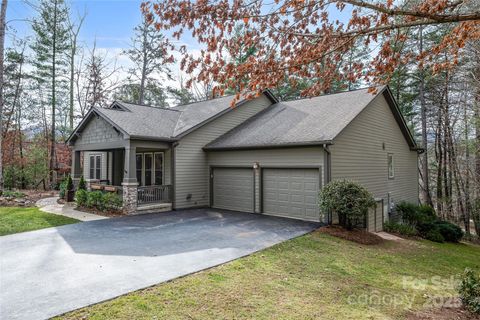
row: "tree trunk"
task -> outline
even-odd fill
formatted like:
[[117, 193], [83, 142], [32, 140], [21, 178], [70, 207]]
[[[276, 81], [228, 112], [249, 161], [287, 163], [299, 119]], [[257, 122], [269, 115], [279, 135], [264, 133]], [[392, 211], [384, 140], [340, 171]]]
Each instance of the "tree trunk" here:
[[76, 49], [76, 35], [75, 35], [72, 41], [71, 55], [70, 60], [70, 73], [69, 104], [69, 127], [70, 131], [73, 131], [74, 115], [74, 82], [75, 72], [74, 68]]
[[3, 171], [3, 154], [2, 150], [3, 138], [3, 120], [4, 98], [4, 50], [5, 38], [6, 18], [7, 0], [2, 0], [0, 12], [0, 192], [3, 191], [4, 184]]
[[470, 213], [472, 208], [470, 198], [470, 167], [469, 169], [470, 161], [469, 138], [469, 128], [467, 110], [467, 103], [464, 106], [464, 124], [465, 128], [464, 132], [465, 146], [465, 201], [465, 213], [463, 216], [463, 220], [465, 228], [466, 234], [470, 236], [470, 220], [471, 218]]
[[[475, 157], [475, 169], [476, 191], [476, 195], [477, 199], [480, 199], [480, 84], [477, 84], [478, 88], [476, 93], [475, 100], [474, 112], [475, 132], [476, 132], [475, 137], [476, 152]], [[478, 71], [479, 75], [480, 77], [480, 70]], [[480, 69], [480, 66], [478, 68]]]
[[[475, 174], [474, 178], [475, 184], [475, 194], [476, 200], [475, 204], [476, 210], [474, 221], [474, 225], [477, 236], [480, 236], [480, 85], [477, 81], [476, 86], [477, 84], [474, 109], [475, 135], [475, 144], [476, 148], [475, 161]], [[477, 74], [480, 75], [480, 63], [477, 67]]]
[[53, 20], [52, 59], [52, 93], [51, 107], [52, 111], [51, 120], [52, 121], [51, 126], [50, 149], [49, 176], [50, 174], [50, 187], [53, 187], [55, 182], [56, 157], [55, 150], [55, 140], [56, 130], [55, 126], [56, 116], [55, 114], [56, 110], [56, 52], [57, 18], [57, 1], [55, 0], [54, 11], [53, 16]]
[[435, 138], [435, 149], [436, 161], [438, 164], [437, 168], [436, 195], [436, 208], [437, 214], [441, 217], [443, 217], [443, 207], [442, 203], [443, 199], [442, 173], [443, 169], [442, 165], [443, 161], [443, 155], [441, 145], [441, 140], [442, 128], [441, 126], [442, 120], [441, 112], [442, 114], [441, 108], [438, 115], [437, 124]]
[[[419, 95], [421, 110], [422, 146], [425, 150], [421, 156], [421, 176], [423, 181], [422, 194], [422, 198], [423, 202], [433, 207], [433, 203], [430, 190], [429, 179], [428, 147], [427, 126], [427, 120], [425, 96], [425, 78], [424, 71], [422, 67], [420, 67], [419, 78]], [[423, 27], [420, 27], [419, 32], [419, 53], [422, 54], [423, 52]]]
[[444, 99], [445, 103], [444, 108], [444, 156], [445, 162], [444, 167], [445, 189], [445, 193], [447, 204], [447, 210], [446, 214], [448, 220], [452, 222], [455, 221], [453, 206], [453, 173], [452, 150], [453, 146], [450, 146], [449, 140], [451, 139], [450, 134], [450, 115], [449, 86], [450, 76], [448, 71], [445, 72], [444, 95]]

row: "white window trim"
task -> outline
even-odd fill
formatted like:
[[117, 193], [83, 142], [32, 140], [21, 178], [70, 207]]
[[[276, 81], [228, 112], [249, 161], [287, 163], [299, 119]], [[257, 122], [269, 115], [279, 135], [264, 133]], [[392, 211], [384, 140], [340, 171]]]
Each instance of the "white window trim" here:
[[[89, 179], [87, 180], [101, 180], [102, 178], [102, 154], [94, 153], [90, 153], [89, 156], [88, 160], [89, 162], [89, 170], [88, 175]], [[96, 158], [99, 157], [100, 159], [100, 165], [99, 178], [96, 178], [96, 176], [95, 178], [97, 166], [96, 168], [97, 163]], [[93, 169], [94, 177], [91, 177], [91, 172], [92, 168], [91, 163], [90, 161], [93, 156], [94, 160], [94, 164]]]
[[[387, 162], [388, 178], [390, 179], [394, 179], [395, 177], [395, 163], [394, 154], [392, 153], [388, 153], [387, 156]], [[390, 157], [391, 159], [391, 167], [390, 165]], [[390, 169], [391, 168], [391, 171]]]
[[155, 163], [155, 155], [160, 154], [161, 154], [162, 158], [162, 180], [161, 185], [164, 185], [165, 181], [165, 157], [164, 152], [139, 152], [141, 153], [136, 153], [137, 157], [139, 154], [142, 158], [142, 162], [141, 179], [142, 183], [141, 185], [139, 180], [139, 185], [144, 186], [145, 186], [145, 154], [149, 154], [152, 155], [152, 178], [151, 185], [155, 185], [155, 170], [156, 172]]

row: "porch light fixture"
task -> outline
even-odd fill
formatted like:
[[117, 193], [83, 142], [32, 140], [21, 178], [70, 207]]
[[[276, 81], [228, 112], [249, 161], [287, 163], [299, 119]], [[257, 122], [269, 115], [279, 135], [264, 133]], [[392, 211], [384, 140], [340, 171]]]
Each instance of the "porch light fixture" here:
[[253, 165], [253, 169], [256, 169], [254, 170], [259, 169], [260, 166], [258, 162], [254, 162]]

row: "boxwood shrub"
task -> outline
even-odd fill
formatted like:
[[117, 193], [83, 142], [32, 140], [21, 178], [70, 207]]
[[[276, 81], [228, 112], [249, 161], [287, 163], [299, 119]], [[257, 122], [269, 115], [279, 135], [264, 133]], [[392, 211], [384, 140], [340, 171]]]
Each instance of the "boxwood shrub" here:
[[434, 228], [426, 233], [424, 236], [425, 239], [429, 240], [434, 242], [443, 243], [445, 240], [441, 233], [440, 233], [438, 229]]
[[76, 192], [76, 199], [77, 205], [81, 207], [94, 208], [101, 211], [110, 210], [120, 210], [123, 203], [121, 197], [114, 193], [109, 192], [95, 191], [88, 191], [81, 189]]
[[369, 208], [373, 207], [375, 205], [375, 201], [371, 193], [365, 188], [356, 182], [345, 180], [334, 180], [323, 187], [319, 194], [319, 206], [325, 211], [333, 211], [338, 215], [340, 225], [350, 230], [359, 226], [363, 226], [363, 223]]
[[462, 276], [460, 284], [458, 290], [461, 300], [465, 307], [473, 313], [480, 314], [480, 275], [467, 267], [464, 272]]
[[458, 226], [449, 222], [445, 221], [437, 221], [434, 223], [440, 233], [447, 242], [459, 242], [462, 238], [464, 234], [461, 228]]
[[433, 208], [426, 205], [417, 205], [405, 202], [401, 202], [396, 207], [397, 212], [400, 214], [404, 223], [415, 228], [420, 236], [426, 239], [437, 242], [459, 242], [462, 238], [464, 234], [460, 227], [449, 222], [438, 219]]

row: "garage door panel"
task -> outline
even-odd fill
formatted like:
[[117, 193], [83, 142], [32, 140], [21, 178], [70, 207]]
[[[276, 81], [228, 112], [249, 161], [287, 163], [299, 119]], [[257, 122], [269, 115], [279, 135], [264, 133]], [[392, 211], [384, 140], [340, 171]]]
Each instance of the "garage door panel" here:
[[213, 207], [218, 208], [239, 211], [253, 212], [253, 194], [254, 190], [253, 181], [253, 174], [252, 169], [236, 168], [213, 168]]
[[316, 192], [318, 188], [318, 182], [317, 184], [314, 182], [305, 182], [304, 185], [304, 190], [309, 191], [311, 191]]
[[301, 182], [292, 182], [290, 185], [290, 190], [300, 190], [300, 191], [304, 189], [303, 187], [303, 183]]
[[263, 169], [263, 170], [263, 209], [264, 213], [269, 214], [301, 219], [308, 219], [310, 220], [319, 218], [319, 211], [317, 205], [317, 197], [319, 189], [319, 169]]

